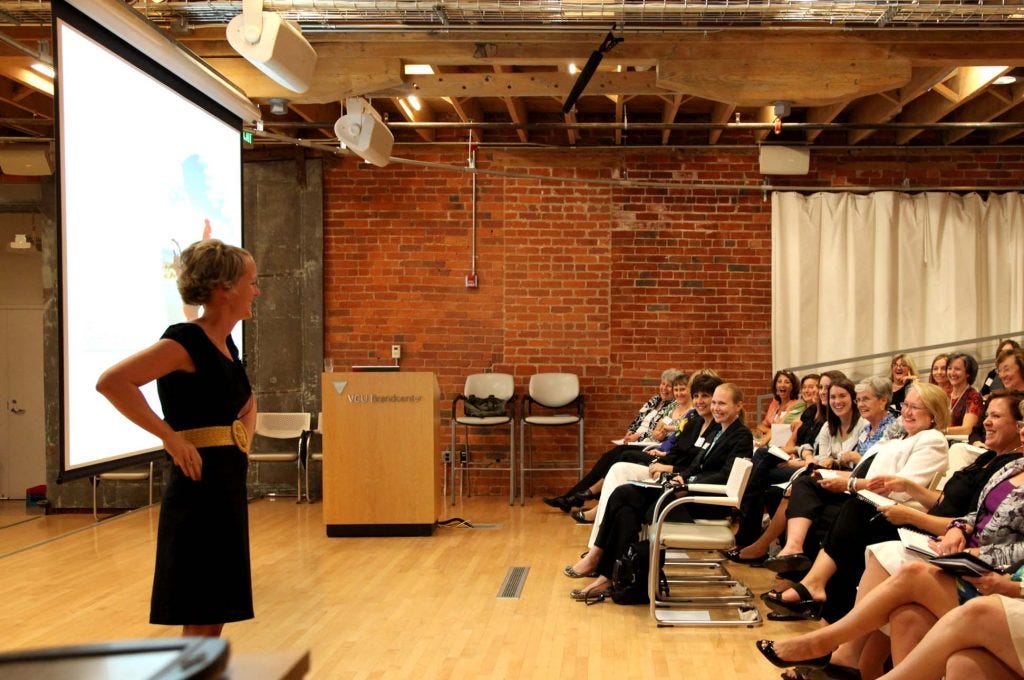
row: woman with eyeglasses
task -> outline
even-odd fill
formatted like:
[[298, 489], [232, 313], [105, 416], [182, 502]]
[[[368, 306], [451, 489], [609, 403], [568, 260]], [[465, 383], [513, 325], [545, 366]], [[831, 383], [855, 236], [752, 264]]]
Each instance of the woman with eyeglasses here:
[[[832, 625], [780, 642], [761, 640], [755, 646], [776, 667], [824, 669], [827, 677], [856, 677], [857, 669], [841, 668], [847, 660], [859, 664], [863, 677], [878, 677], [881, 664], [871, 667], [865, 665], [865, 655], [877, 662], [880, 633], [879, 629], [889, 623], [893, 669], [888, 678], [939, 678], [941, 673], [934, 670], [935, 658], [923, 659], [924, 652], [935, 653], [934, 639], [922, 646], [930, 627], [949, 613], [959, 617], [958, 607], [980, 595], [1011, 592], [1007, 577], [996, 574], [957, 578], [922, 560], [906, 561], [893, 575], [869, 566], [861, 580], [855, 607]], [[929, 547], [940, 556], [967, 552], [1000, 569], [1013, 571], [1019, 594], [1024, 594], [1019, 583], [1024, 550], [1024, 459], [1018, 459], [992, 475], [980, 493], [973, 512], [949, 522], [939, 538], [929, 541]], [[974, 677], [1012, 677], [989, 665], [989, 672]], [[1018, 608], [1014, 605], [1011, 610], [1015, 623], [1020, 621]], [[1015, 646], [1021, 635], [1011, 629]], [[1004, 631], [993, 631], [992, 644], [998, 642], [997, 634]], [[1024, 443], [1023, 425], [1018, 434]], [[946, 632], [945, 624], [937, 633]]]
[[879, 508], [856, 497], [843, 504], [809, 572], [799, 583], [804, 589], [794, 587], [777, 594], [766, 593], [763, 599], [777, 615], [795, 618], [823, 618], [832, 622], [846, 614], [853, 606], [857, 585], [865, 570], [865, 547], [871, 560], [877, 561], [889, 572], [895, 572], [901, 562], [910, 558], [898, 539], [897, 526], [909, 526], [931, 534], [941, 534], [951, 519], [964, 515], [976, 506], [978, 494], [991, 477], [1005, 466], [1022, 457], [1018, 423], [1022, 417], [1020, 402], [1024, 393], [1002, 391], [995, 394], [985, 424], [987, 450], [973, 462], [952, 474], [941, 492], [898, 475], [880, 475], [867, 480], [867, 490], [886, 496], [902, 492], [928, 510], [923, 511], [902, 503]]
[[[839, 506], [860, 490], [868, 488], [868, 480], [881, 475], [898, 475], [927, 486], [938, 472], [947, 468], [948, 446], [942, 432], [949, 424], [949, 398], [942, 389], [932, 384], [913, 381], [901, 409], [901, 420], [905, 436], [880, 443], [868, 451], [852, 471], [839, 471], [825, 476], [803, 475], [794, 482], [787, 512], [786, 544], [777, 556], [764, 562], [766, 567], [781, 573], [807, 570], [814, 560], [805, 552], [805, 543], [813, 527], [817, 536], [826, 533], [838, 514]], [[902, 501], [910, 497], [905, 493], [897, 492], [889, 495], [891, 500]]]
[[900, 411], [900, 407], [906, 395], [910, 384], [917, 379], [917, 373], [915, 365], [909, 355], [901, 353], [894, 356], [891, 361], [889, 377], [892, 383], [892, 395], [890, 399], [890, 410], [898, 415]]
[[1017, 349], [1021, 349], [1021, 345], [1015, 340], [1008, 338], [1000, 340], [995, 353], [994, 365], [987, 375], [980, 390], [981, 397], [986, 397], [990, 393], [1004, 388], [1009, 389], [1019, 389], [1018, 387], [1008, 386], [1003, 382], [999, 374], [1000, 361], [1006, 351]]

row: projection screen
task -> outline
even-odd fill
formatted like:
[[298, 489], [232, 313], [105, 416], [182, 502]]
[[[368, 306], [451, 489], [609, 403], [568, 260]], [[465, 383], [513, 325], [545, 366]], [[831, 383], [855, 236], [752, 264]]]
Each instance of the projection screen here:
[[[157, 341], [167, 325], [195, 317], [200, 310], [183, 306], [176, 290], [176, 263], [181, 250], [194, 241], [211, 237], [241, 246], [241, 117], [85, 15], [90, 1], [53, 1], [60, 206], [57, 235], [60, 253], [61, 423], [61, 465], [58, 482], [82, 477], [160, 456], [160, 441], [128, 421], [94, 390], [102, 370]], [[161, 414], [154, 382], [143, 388], [150, 405]], [[241, 347], [241, 326], [237, 327], [235, 341]]]

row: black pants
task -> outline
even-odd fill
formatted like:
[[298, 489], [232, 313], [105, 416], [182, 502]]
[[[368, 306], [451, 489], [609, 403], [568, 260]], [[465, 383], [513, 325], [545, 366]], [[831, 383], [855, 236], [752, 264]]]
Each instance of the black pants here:
[[629, 462], [648, 465], [657, 457], [643, 452], [641, 447], [620, 445], [604, 453], [594, 465], [565, 495], [570, 495], [583, 493], [605, 477], [612, 466], [618, 462]]
[[865, 568], [865, 549], [871, 544], [899, 539], [897, 528], [886, 520], [871, 504], [854, 497], [842, 504], [832, 525], [822, 542], [822, 548], [836, 564], [837, 570], [826, 586], [827, 603], [823, 612], [824, 618], [831, 623], [850, 612], [854, 605], [858, 585]]
[[[614, 565], [617, 559], [623, 555], [627, 547], [638, 540], [643, 524], [652, 522], [654, 507], [663, 492], [662, 488], [652, 487], [641, 487], [630, 484], [624, 484], [616, 489], [608, 500], [604, 517], [595, 539], [595, 546], [603, 550], [596, 572], [611, 579]], [[729, 516], [729, 508], [695, 504], [679, 506], [668, 517], [674, 522], [689, 522], [696, 518], [705, 519], [717, 519]]]
[[739, 508], [740, 517], [738, 530], [736, 536], [736, 545], [742, 548], [756, 541], [762, 533], [762, 517], [766, 508], [766, 494], [775, 484], [787, 482], [795, 472], [794, 468], [782, 466], [783, 460], [769, 453], [766, 448], [759, 448], [754, 453], [751, 475]]

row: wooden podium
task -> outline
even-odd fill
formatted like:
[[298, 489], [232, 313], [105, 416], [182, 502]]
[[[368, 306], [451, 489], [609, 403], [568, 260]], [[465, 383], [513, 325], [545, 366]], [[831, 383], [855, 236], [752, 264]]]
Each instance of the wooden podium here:
[[323, 514], [327, 536], [430, 536], [442, 510], [440, 428], [440, 392], [434, 373], [370, 372], [331, 372], [322, 375], [323, 439]]

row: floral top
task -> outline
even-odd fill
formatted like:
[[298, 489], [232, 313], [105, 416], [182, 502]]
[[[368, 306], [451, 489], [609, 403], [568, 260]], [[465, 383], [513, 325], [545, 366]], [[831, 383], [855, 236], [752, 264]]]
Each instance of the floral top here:
[[962, 426], [964, 417], [968, 412], [976, 415], [980, 420], [983, 410], [981, 394], [972, 386], [968, 386], [964, 393], [955, 399], [950, 398], [952, 402], [951, 409], [951, 426]]

